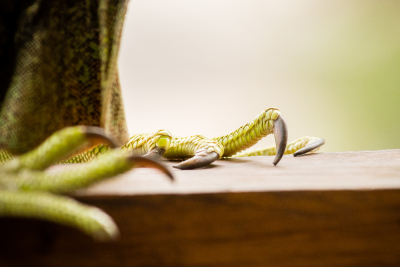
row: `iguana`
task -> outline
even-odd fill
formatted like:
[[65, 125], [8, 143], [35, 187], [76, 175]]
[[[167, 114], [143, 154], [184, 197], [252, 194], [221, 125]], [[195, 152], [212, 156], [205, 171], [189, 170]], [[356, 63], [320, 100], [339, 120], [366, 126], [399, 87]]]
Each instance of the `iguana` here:
[[[274, 133], [278, 149], [269, 148], [262, 153], [277, 154], [273, 164], [278, 163], [284, 153], [291, 153], [299, 149], [298, 154], [314, 150], [324, 143], [322, 139], [301, 139], [287, 148], [287, 130], [285, 122], [279, 111], [274, 108], [263, 111], [256, 119], [227, 135], [210, 139], [200, 136], [181, 138], [173, 137], [168, 131], [162, 130], [152, 134], [128, 136], [119, 82], [117, 65], [120, 37], [128, 0], [95, 0], [77, 1], [24, 0], [18, 1], [6, 0], [0, 2], [0, 148], [0, 159], [7, 162], [0, 166], [0, 216], [36, 217], [78, 228], [98, 240], [109, 240], [118, 236], [118, 229], [112, 219], [101, 210], [77, 202], [68, 196], [59, 195], [140, 166], [155, 168], [172, 178], [171, 174], [161, 165], [150, 159], [160, 157], [189, 159], [175, 166], [181, 169], [190, 169], [204, 166], [222, 157], [232, 156], [254, 144], [265, 135]], [[59, 162], [88, 162], [92, 162], [56, 172], [48, 172], [48, 167]], [[139, 158], [137, 153], [147, 155]], [[118, 147], [125, 149], [108, 149]]]

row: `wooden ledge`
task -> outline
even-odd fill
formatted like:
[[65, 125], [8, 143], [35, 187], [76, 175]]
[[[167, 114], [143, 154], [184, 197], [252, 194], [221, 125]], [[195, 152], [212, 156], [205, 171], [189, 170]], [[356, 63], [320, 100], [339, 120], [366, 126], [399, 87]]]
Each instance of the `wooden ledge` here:
[[115, 266], [158, 265], [293, 266], [335, 266], [340, 265], [375, 266], [400, 264], [400, 150], [385, 151], [326, 153], [299, 157], [285, 156], [277, 167], [272, 166], [272, 157], [239, 158], [219, 161], [209, 168], [191, 171], [172, 170], [173, 163], [167, 163], [178, 181], [172, 184], [161, 174], [151, 170], [136, 170], [112, 180], [100, 183], [87, 189], [75, 192], [74, 196], [81, 201], [102, 208], [114, 218], [120, 228], [122, 237], [118, 242], [101, 244], [72, 229], [41, 221], [0, 218], [0, 266]]
[[179, 170], [171, 167], [177, 163], [164, 161], [176, 178], [176, 182], [172, 183], [161, 174], [156, 171], [147, 169], [137, 169], [118, 178], [106, 181], [77, 192], [77, 196], [100, 196], [166, 194], [220, 193], [227, 192], [253, 192], [307, 190], [347, 190], [400, 188], [400, 150], [385, 150], [383, 151], [344, 152], [312, 154], [296, 157], [285, 155], [277, 166], [272, 165], [273, 157], [258, 157], [236, 158], [217, 161], [209, 167], [196, 170]]

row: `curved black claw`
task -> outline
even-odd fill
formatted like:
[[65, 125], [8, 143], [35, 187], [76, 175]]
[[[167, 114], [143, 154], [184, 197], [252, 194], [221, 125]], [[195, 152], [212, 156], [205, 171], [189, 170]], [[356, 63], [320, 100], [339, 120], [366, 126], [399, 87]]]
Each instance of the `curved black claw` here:
[[159, 163], [158, 162], [148, 158], [146, 158], [139, 156], [133, 156], [135, 155], [129, 157], [130, 162], [131, 160], [133, 163], [134, 161], [135, 167], [139, 167], [150, 168], [156, 169], [160, 171], [169, 177], [171, 181], [174, 181], [174, 178], [170, 171], [164, 166]]
[[206, 166], [219, 159], [219, 155], [215, 152], [208, 153], [204, 152], [196, 153], [196, 155], [188, 160], [184, 161], [173, 167], [178, 169], [185, 170], [194, 169]]
[[82, 126], [82, 131], [90, 142], [94, 145], [106, 144], [107, 145], [111, 148], [116, 148], [117, 144], [108, 136], [102, 128], [93, 126]]
[[288, 133], [286, 123], [281, 114], [274, 122], [274, 132], [276, 147], [276, 156], [273, 162], [274, 166], [275, 164], [276, 166], [281, 159], [284, 154], [287, 144], [288, 137]]
[[319, 138], [319, 139], [315, 141], [301, 149], [300, 149], [293, 154], [294, 157], [305, 154], [311, 151], [320, 147], [325, 144], [325, 140], [321, 138]]
[[165, 153], [166, 149], [162, 148], [158, 148], [156, 147], [154, 148], [144, 155], [143, 156], [143, 157], [151, 159], [159, 160], [163, 155]]

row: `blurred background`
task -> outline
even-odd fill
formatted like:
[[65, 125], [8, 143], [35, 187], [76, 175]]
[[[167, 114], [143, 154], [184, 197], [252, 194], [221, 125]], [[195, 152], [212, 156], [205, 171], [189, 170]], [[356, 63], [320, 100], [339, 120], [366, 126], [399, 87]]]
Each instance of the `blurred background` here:
[[[210, 137], [226, 134], [250, 121], [264, 109], [270, 107], [278, 107], [289, 125], [289, 141], [306, 135], [326, 138], [326, 144], [321, 151], [350, 151], [400, 148], [400, 0], [332, 0], [328, 1], [308, 0], [283, 0], [277, 1], [255, 0], [179, 0], [131, 0], [125, 22], [119, 59], [120, 76], [128, 124], [130, 133], [154, 132], [160, 129], [169, 129], [173, 135], [182, 136], [200, 134]], [[260, 147], [275, 143], [270, 135], [256, 146]]]

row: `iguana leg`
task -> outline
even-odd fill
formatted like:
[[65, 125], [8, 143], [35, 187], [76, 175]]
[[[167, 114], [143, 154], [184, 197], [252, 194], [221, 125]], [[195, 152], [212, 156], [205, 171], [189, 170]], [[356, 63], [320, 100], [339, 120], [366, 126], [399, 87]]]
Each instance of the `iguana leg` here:
[[83, 230], [99, 240], [113, 239], [118, 232], [114, 223], [108, 216], [99, 210], [82, 205], [68, 198], [55, 196], [49, 193], [65, 193], [72, 190], [85, 187], [93, 183], [127, 171], [134, 167], [148, 167], [158, 169], [172, 179], [172, 176], [166, 168], [150, 159], [136, 156], [129, 151], [118, 149], [111, 150], [89, 163], [62, 170], [54, 171], [46, 170], [50, 165], [74, 154], [79, 153], [86, 148], [98, 145], [100, 143], [107, 143], [114, 146], [112, 141], [105, 135], [102, 129], [93, 127], [77, 126], [64, 129], [55, 133], [46, 140], [37, 148], [19, 157], [16, 157], [0, 166], [0, 216], [19, 216], [40, 218], [63, 223]]
[[[325, 143], [324, 139], [316, 137], [304, 137], [293, 141], [287, 145], [284, 154], [294, 154], [294, 156], [304, 154], [310, 152], [315, 152]], [[260, 156], [269, 156], [276, 155], [276, 149], [275, 145], [270, 147], [253, 150], [247, 150], [237, 154], [232, 157], [237, 157]]]

